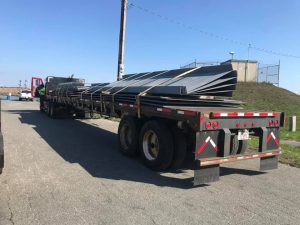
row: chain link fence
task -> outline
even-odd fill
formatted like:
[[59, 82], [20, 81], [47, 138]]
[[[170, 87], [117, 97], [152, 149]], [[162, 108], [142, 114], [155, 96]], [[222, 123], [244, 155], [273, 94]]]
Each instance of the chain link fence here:
[[279, 86], [279, 81], [280, 67], [280, 63], [272, 65], [270, 65], [258, 64], [257, 75], [257, 82], [264, 82]]
[[[262, 82], [274, 84], [273, 85], [279, 86], [280, 65], [280, 62], [277, 64], [269, 64], [257, 63], [256, 80], [255, 77], [255, 70], [254, 73], [253, 80], [248, 80], [252, 82], [254, 81], [262, 83]], [[193, 68], [198, 67], [209, 66], [220, 65], [221, 63], [216, 61], [208, 62], [195, 60], [195, 61], [186, 65], [182, 66], [179, 67], [182, 68]], [[238, 68], [239, 72], [246, 69], [244, 68], [243, 66]]]
[[220, 62], [204, 62], [195, 60], [195, 61], [186, 65], [182, 66], [180, 66], [181, 69], [186, 68], [193, 68], [200, 67], [209, 66], [220, 65]]

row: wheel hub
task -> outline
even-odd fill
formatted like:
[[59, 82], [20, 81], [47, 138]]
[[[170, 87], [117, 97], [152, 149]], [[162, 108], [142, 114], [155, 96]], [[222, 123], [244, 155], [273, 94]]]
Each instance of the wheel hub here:
[[154, 160], [158, 157], [159, 151], [159, 145], [158, 138], [155, 132], [151, 130], [149, 130], [144, 134], [143, 141], [143, 150], [145, 157], [149, 160]]

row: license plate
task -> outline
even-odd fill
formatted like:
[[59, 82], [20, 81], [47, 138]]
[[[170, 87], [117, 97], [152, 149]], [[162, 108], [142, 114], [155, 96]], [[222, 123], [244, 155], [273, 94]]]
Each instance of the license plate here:
[[238, 134], [238, 140], [248, 140], [249, 138], [249, 131], [247, 130], [243, 130], [245, 131], [239, 131]]

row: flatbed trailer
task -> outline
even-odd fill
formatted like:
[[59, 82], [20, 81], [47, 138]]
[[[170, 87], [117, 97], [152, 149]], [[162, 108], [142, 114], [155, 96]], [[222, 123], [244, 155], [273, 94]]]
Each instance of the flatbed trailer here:
[[[103, 116], [111, 116], [121, 118], [118, 130], [118, 138], [120, 150], [124, 155], [133, 156], [140, 154], [146, 166], [152, 169], [161, 171], [171, 168], [177, 169], [182, 167], [183, 161], [188, 161], [194, 171], [194, 185], [199, 185], [219, 180], [220, 164], [224, 163], [256, 158], [260, 158], [260, 171], [278, 168], [278, 157], [281, 153], [279, 142], [280, 129], [284, 124], [284, 112], [264, 112], [250, 111], [234, 108], [212, 107], [194, 107], [172, 106], [155, 107], [138, 105], [139, 101], [134, 104], [112, 100], [108, 101], [103, 100], [108, 93], [102, 92], [99, 98], [82, 94], [76, 97], [64, 95], [56, 91], [55, 94], [46, 93], [46, 99], [45, 110], [50, 117], [55, 118], [65, 112], [80, 115], [86, 115], [92, 113], [98, 113]], [[259, 137], [259, 145], [255, 151], [246, 152], [249, 136]], [[40, 78], [33, 78], [33, 81]]]

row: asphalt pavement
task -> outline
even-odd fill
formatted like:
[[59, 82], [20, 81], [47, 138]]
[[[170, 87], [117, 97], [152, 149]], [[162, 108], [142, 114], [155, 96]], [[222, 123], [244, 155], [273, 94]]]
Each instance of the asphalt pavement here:
[[119, 153], [116, 134], [118, 123], [102, 119], [95, 120], [51, 119], [38, 111], [38, 102], [2, 101], [2, 128], [4, 137], [5, 153], [5, 168], [0, 176], [0, 225], [12, 224], [16, 225], [53, 224], [65, 225], [90, 224], [132, 224], [143, 225], [170, 224], [174, 225], [193, 224], [296, 224], [300, 224], [300, 169], [280, 164], [278, 169], [270, 171], [266, 173], [258, 171], [259, 160], [250, 160], [236, 163], [226, 164], [222, 169], [220, 181], [198, 187], [192, 187], [191, 183], [194, 173], [190, 170], [186, 170], [176, 173], [171, 172], [159, 173], [150, 170], [143, 166], [140, 160], [126, 157]]

